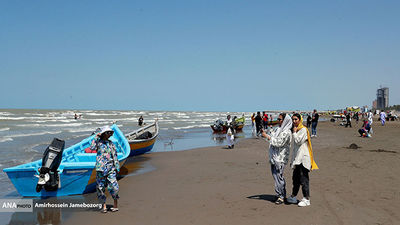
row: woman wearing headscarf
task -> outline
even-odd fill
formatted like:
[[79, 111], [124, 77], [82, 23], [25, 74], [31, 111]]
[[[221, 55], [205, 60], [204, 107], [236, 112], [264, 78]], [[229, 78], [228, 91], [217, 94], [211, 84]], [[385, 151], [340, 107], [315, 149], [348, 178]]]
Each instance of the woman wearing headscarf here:
[[297, 205], [302, 207], [310, 205], [309, 180], [309, 171], [319, 169], [313, 158], [311, 139], [310, 134], [308, 130], [303, 124], [303, 120], [300, 114], [296, 113], [292, 116], [294, 126], [293, 129], [293, 138], [294, 142], [293, 151], [293, 155], [291, 163], [291, 167], [294, 169], [292, 178], [293, 182], [293, 186], [292, 195], [286, 200], [290, 203], [295, 204], [298, 202], [296, 197], [298, 193], [300, 186], [302, 186], [303, 198]]
[[287, 164], [289, 157], [290, 146], [292, 137], [291, 131], [292, 125], [292, 121], [289, 115], [281, 113], [278, 118], [279, 126], [274, 129], [271, 133], [271, 136], [262, 131], [262, 135], [270, 143], [269, 150], [269, 161], [271, 165], [271, 170], [275, 183], [275, 190], [277, 197], [276, 204], [283, 204], [286, 197], [286, 184], [283, 173], [286, 164]]
[[226, 139], [228, 144], [228, 147], [229, 149], [233, 149], [234, 147], [234, 135], [231, 128], [229, 127], [226, 135]]
[[96, 162], [95, 166], [96, 170], [97, 196], [102, 206], [101, 212], [105, 213], [107, 212], [106, 203], [106, 197], [105, 193], [106, 187], [114, 200], [114, 204], [110, 211], [114, 212], [118, 211], [119, 187], [117, 180], [117, 174], [119, 171], [120, 167], [115, 146], [109, 138], [113, 135], [114, 131], [108, 126], [104, 126], [101, 130], [95, 137], [92, 142], [90, 148], [92, 150], [97, 150]]

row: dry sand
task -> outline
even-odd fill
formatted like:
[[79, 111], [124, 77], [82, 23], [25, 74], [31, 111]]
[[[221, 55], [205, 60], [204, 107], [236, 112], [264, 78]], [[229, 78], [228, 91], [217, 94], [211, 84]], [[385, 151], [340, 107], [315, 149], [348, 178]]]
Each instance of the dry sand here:
[[[149, 162], [157, 169], [151, 172], [135, 176], [126, 177], [120, 181], [120, 211], [115, 213], [83, 212], [76, 213], [64, 223], [69, 224], [139, 224], [143, 225], [170, 224], [178, 225], [197, 224], [320, 224], [400, 224], [400, 134], [400, 122], [388, 122], [384, 128], [375, 121], [373, 125], [374, 133], [372, 138], [360, 138], [357, 132], [362, 122], [357, 125], [353, 122], [353, 128], [346, 128], [330, 122], [320, 122], [318, 126], [318, 137], [312, 139], [315, 158], [320, 169], [310, 173], [311, 206], [303, 208], [293, 205], [274, 205], [274, 185], [267, 157], [268, 143], [261, 139], [246, 139], [239, 142], [233, 150], [217, 147], [202, 148], [188, 151], [147, 154]], [[291, 193], [292, 185], [291, 176], [293, 171], [287, 166], [285, 170], [287, 194]], [[357, 150], [345, 148], [353, 143], [361, 147]], [[109, 197], [108, 204], [113, 201]], [[300, 190], [299, 198], [303, 197]]]

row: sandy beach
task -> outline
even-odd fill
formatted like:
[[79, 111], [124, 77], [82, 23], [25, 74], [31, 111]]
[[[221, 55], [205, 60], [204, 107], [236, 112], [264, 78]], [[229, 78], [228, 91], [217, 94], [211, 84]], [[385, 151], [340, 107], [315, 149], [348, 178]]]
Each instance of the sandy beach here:
[[[120, 193], [119, 212], [103, 214], [91, 211], [74, 213], [72, 217], [62, 223], [69, 224], [140, 224], [144, 225], [165, 224], [183, 225], [190, 224], [393, 224], [400, 224], [400, 178], [397, 174], [400, 170], [400, 122], [389, 122], [383, 127], [375, 121], [373, 125], [374, 135], [370, 138], [360, 138], [357, 131], [362, 124], [353, 122], [353, 128], [345, 128], [337, 123], [323, 122], [318, 123], [318, 137], [312, 139], [314, 155], [320, 169], [310, 173], [311, 206], [303, 208], [293, 205], [274, 205], [274, 185], [267, 159], [268, 143], [261, 139], [253, 138], [241, 140], [233, 150], [220, 147], [210, 147], [178, 152], [151, 153], [145, 156], [156, 169], [150, 172], [125, 178], [119, 181]], [[288, 194], [292, 192], [292, 169], [287, 166], [285, 170], [286, 186]], [[346, 148], [353, 142], [362, 148], [356, 149]], [[108, 203], [112, 204], [112, 199], [108, 198]], [[298, 197], [302, 197], [301, 191]]]

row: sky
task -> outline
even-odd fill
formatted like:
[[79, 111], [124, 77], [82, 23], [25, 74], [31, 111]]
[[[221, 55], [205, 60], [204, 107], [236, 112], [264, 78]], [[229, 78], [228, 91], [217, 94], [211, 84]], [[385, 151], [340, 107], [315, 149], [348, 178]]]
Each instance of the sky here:
[[0, 108], [89, 109], [124, 110], [213, 111], [230, 111], [340, 109], [349, 106], [371, 106], [379, 86], [389, 87], [389, 105], [400, 104], [400, 1], [354, 0], [310, 1], [225, 0], [139, 1], [28, 1], [5, 1], [0, 1]]

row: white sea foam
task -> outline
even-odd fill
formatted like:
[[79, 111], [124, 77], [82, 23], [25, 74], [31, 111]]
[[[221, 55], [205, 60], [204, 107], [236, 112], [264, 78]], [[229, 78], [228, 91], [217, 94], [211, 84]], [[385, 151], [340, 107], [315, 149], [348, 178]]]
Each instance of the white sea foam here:
[[0, 120], [23, 120], [29, 117], [8, 117], [0, 116]]
[[116, 114], [111, 112], [109, 113], [96, 113], [90, 112], [92, 113], [86, 113], [83, 115], [96, 116], [113, 116]]
[[9, 137], [0, 137], [0, 143], [9, 141], [13, 141], [13, 139]]
[[193, 125], [181, 127], [173, 127], [173, 129], [178, 130], [184, 129], [199, 128], [208, 127], [211, 125], [205, 124], [201, 124], [199, 125]]
[[70, 133], [74, 133], [89, 132], [93, 132], [99, 127], [87, 127], [85, 128], [70, 129], [66, 130], [66, 131]]
[[4, 136], [4, 138], [10, 138], [12, 139], [17, 137], [21, 137], [36, 136], [50, 134], [58, 134], [62, 132], [63, 131], [44, 131], [46, 132], [30, 133], [14, 134], [12, 135]]
[[90, 125], [93, 123], [67, 123], [63, 124], [44, 124], [41, 126], [50, 127], [77, 127], [86, 125]]
[[9, 112], [0, 112], [0, 115], [8, 116], [11, 115], [15, 115]]
[[0, 128], [0, 131], [6, 131], [11, 129], [8, 127], [3, 127], [5, 128]]

